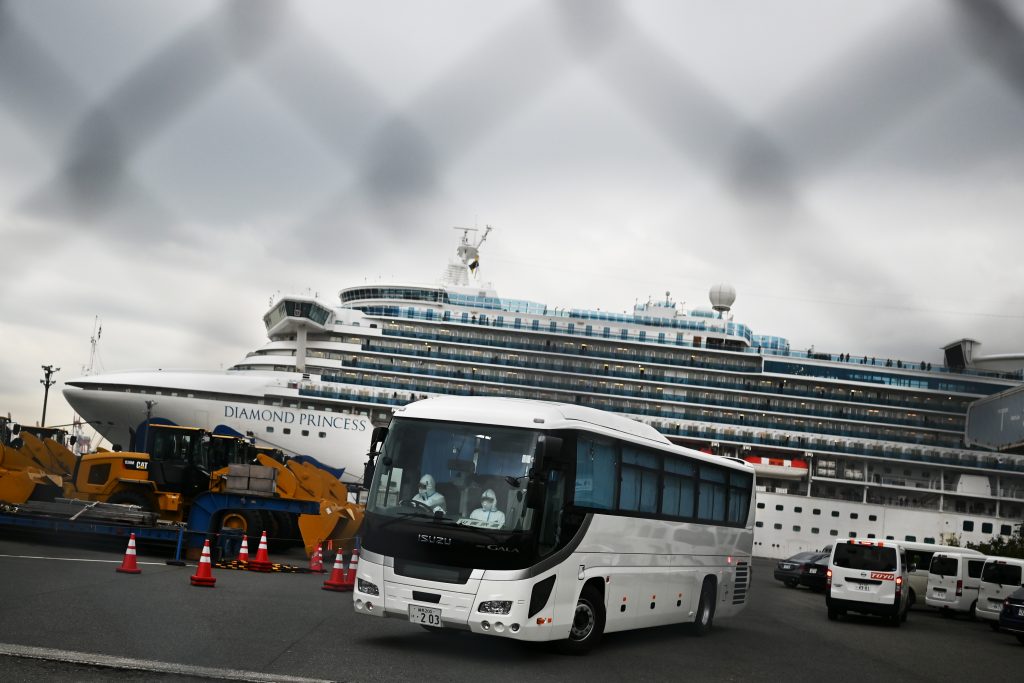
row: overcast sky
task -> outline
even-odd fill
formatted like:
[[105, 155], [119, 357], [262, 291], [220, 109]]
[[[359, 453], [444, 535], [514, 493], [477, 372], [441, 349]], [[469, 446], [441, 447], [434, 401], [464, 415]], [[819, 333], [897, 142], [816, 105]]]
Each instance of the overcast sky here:
[[[228, 367], [266, 340], [261, 318], [273, 294], [308, 290], [333, 304], [340, 288], [380, 278], [435, 282], [457, 242], [452, 226], [495, 226], [483, 250], [483, 270], [501, 295], [560, 306], [622, 311], [667, 291], [688, 306], [706, 306], [709, 287], [727, 281], [738, 289], [734, 316], [760, 333], [787, 337], [795, 348], [939, 362], [941, 345], [968, 335], [983, 342], [985, 353], [1024, 351], [1024, 36], [1024, 12], [991, 1], [773, 0], [602, 2], [503, 1], [241, 3], [14, 0], [0, 6], [0, 410], [28, 423], [41, 418], [43, 363], [61, 367], [58, 381], [79, 376], [89, 359], [94, 319], [103, 321], [96, 370]], [[58, 384], [51, 392], [47, 423], [71, 421]]]

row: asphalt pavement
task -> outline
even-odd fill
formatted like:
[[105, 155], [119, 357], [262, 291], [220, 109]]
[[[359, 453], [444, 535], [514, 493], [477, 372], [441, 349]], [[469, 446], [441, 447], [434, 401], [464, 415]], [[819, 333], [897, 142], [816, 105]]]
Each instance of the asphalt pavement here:
[[[856, 616], [835, 622], [827, 621], [823, 597], [802, 588], [788, 589], [771, 577], [772, 561], [755, 559], [751, 603], [739, 617], [717, 620], [712, 634], [698, 639], [678, 625], [606, 635], [599, 648], [583, 658], [561, 655], [545, 647], [467, 633], [429, 632], [401, 620], [367, 618], [353, 613], [350, 594], [321, 591], [324, 575], [215, 570], [216, 588], [195, 588], [188, 582], [196, 567], [167, 566], [162, 550], [154, 555], [140, 548], [141, 575], [116, 574], [124, 552], [111, 544], [70, 547], [53, 540], [0, 534], [0, 676], [4, 680], [155, 680], [269, 680], [537, 682], [575, 680], [600, 681], [757, 681], [778, 679], [834, 683], [871, 681], [1018, 680], [1024, 649], [1013, 637], [993, 633], [985, 623], [945, 619], [933, 611], [915, 610], [901, 629]], [[298, 564], [305, 560], [295, 552], [271, 559]]]

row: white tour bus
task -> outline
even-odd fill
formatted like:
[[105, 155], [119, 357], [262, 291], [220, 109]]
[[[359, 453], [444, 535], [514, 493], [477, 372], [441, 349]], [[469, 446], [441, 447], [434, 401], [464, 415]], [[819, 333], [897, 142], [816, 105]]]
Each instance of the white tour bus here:
[[966, 612], [974, 619], [979, 592], [981, 574], [986, 557], [982, 555], [976, 556], [955, 552], [935, 552], [930, 563], [925, 602], [929, 606], [938, 608], [943, 616], [951, 616], [957, 612]]
[[367, 471], [369, 490], [354, 599], [357, 614], [405, 619], [430, 629], [451, 628], [527, 641], [561, 640], [564, 650], [582, 652], [594, 647], [602, 633], [689, 621], [695, 634], [709, 631], [714, 617], [737, 615], [747, 603], [753, 542], [754, 473], [745, 463], [676, 446], [651, 427], [607, 412], [572, 405], [504, 398], [437, 397], [396, 409], [390, 427], [374, 429], [370, 454], [383, 444]]
[[994, 556], [987, 558], [982, 571], [976, 613], [978, 617], [989, 621], [992, 628], [998, 630], [999, 615], [1003, 607], [1003, 602], [1007, 597], [1018, 589], [1024, 587], [1024, 559]]
[[975, 557], [984, 558], [984, 554], [978, 551], [960, 547], [931, 543], [923, 543], [911, 541], [896, 541], [906, 551], [909, 568], [909, 602], [911, 607], [917, 605], [926, 604], [926, 600], [930, 566], [933, 555], [938, 552], [946, 552]]

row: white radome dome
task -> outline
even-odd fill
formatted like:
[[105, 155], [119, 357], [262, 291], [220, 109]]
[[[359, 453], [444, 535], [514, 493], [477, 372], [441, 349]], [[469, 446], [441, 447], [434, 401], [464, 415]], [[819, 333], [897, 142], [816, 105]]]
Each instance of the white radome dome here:
[[709, 296], [713, 309], [717, 311], [729, 311], [736, 298], [735, 288], [731, 284], [721, 283], [712, 286], [709, 292]]

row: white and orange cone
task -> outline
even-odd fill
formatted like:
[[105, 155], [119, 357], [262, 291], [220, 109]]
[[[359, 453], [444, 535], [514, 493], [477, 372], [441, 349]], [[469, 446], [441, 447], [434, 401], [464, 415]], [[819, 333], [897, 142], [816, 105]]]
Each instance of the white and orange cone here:
[[215, 587], [216, 580], [212, 575], [210, 548], [210, 541], [206, 539], [196, 574], [190, 577], [191, 585], [195, 586], [210, 587]]
[[125, 555], [122, 564], [116, 568], [117, 572], [132, 574], [137, 574], [141, 573], [141, 569], [137, 566], [135, 538], [135, 534], [131, 532]]
[[266, 533], [265, 529], [262, 533], [257, 553], [256, 558], [248, 562], [248, 569], [253, 571], [264, 572], [270, 572], [272, 569], [272, 564], [269, 559]]
[[318, 573], [323, 573], [325, 572], [323, 564], [322, 551], [322, 545], [318, 544], [310, 559], [310, 564], [309, 568], [311, 572]]
[[248, 562], [249, 558], [247, 540], [244, 534], [243, 534], [241, 539], [241, 543], [239, 553], [237, 559], [238, 562]]
[[339, 550], [336, 555], [331, 575], [322, 585], [322, 589], [338, 592], [342, 592], [352, 590], [352, 584], [346, 584], [346, 572], [344, 568], [343, 553]]
[[356, 582], [356, 577], [358, 569], [358, 558], [359, 554], [358, 547], [353, 549], [353, 550], [348, 570], [346, 574], [344, 583], [346, 587], [342, 590], [353, 590]]

